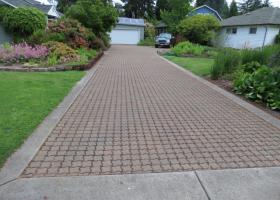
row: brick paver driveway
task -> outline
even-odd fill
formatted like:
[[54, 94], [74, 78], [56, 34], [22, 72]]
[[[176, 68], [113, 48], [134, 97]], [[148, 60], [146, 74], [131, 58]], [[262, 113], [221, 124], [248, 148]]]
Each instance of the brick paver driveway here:
[[129, 46], [113, 46], [103, 58], [99, 64], [96, 73], [52, 132], [24, 172], [22, 177], [44, 176], [119, 174], [154, 172], [181, 171], [204, 169], [216, 169], [273, 166], [280, 166], [280, 130], [260, 118], [204, 84], [175, 68], [165, 61], [156, 56], [154, 49]]

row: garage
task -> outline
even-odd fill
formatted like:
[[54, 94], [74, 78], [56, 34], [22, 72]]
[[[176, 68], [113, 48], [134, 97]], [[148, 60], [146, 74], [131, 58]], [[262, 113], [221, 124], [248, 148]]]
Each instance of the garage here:
[[120, 17], [117, 24], [113, 29], [110, 34], [111, 40], [111, 44], [122, 44], [133, 45], [137, 44], [140, 40], [144, 39], [144, 30], [145, 24], [143, 19], [136, 19]]

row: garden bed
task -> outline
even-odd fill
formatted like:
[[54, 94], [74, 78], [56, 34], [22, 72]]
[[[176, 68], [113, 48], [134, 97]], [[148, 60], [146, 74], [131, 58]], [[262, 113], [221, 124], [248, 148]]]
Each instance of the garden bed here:
[[55, 66], [47, 67], [29, 67], [19, 64], [9, 66], [1, 65], [0, 66], [0, 71], [8, 71], [27, 72], [51, 72], [62, 71], [81, 70], [87, 70], [93, 67], [96, 63], [103, 55], [104, 54], [102, 50], [101, 52], [96, 55], [89, 63], [85, 64], [71, 65], [67, 65], [67, 64]]

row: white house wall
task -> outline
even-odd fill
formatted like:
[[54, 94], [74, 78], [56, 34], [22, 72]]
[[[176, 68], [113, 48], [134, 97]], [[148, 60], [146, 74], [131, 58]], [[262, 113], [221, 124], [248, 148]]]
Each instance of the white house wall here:
[[[218, 34], [217, 43], [218, 46], [225, 47], [230, 47], [239, 49], [246, 48], [252, 48], [261, 47], [265, 45], [273, 44], [274, 41], [276, 36], [279, 32], [279, 27], [275, 26], [267, 26], [264, 25], [260, 26], [236, 26], [237, 28], [237, 33], [235, 34], [227, 34], [226, 31], [227, 27], [222, 28]], [[250, 27], [254, 27], [258, 28], [256, 34], [249, 34]], [[266, 28], [267, 28], [267, 32], [266, 32]]]

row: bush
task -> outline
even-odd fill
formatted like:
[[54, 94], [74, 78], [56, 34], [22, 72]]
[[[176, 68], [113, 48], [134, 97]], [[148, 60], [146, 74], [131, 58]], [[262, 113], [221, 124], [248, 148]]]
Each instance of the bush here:
[[241, 58], [240, 54], [237, 50], [231, 49], [224, 49], [220, 51], [216, 57], [214, 64], [211, 70], [211, 78], [213, 79], [217, 79], [221, 76], [226, 74], [230, 74], [232, 73], [240, 66], [241, 62]]
[[274, 67], [280, 67], [280, 49], [278, 50], [272, 55], [270, 59], [269, 66]]
[[247, 63], [243, 65], [242, 66], [242, 70], [247, 73], [252, 73], [261, 67], [263, 66], [259, 63], [255, 61], [252, 62], [248, 63]]
[[155, 45], [155, 41], [154, 38], [153, 38], [148, 37], [142, 40], [137, 44], [140, 46], [154, 46]]
[[48, 26], [48, 30], [46, 32], [41, 30], [34, 32], [32, 36], [28, 39], [29, 42], [35, 44], [40, 44], [45, 43], [49, 41], [54, 41], [66, 43], [69, 46], [73, 48], [88, 47], [89, 47], [91, 42], [94, 40], [95, 36], [92, 32], [92, 31], [84, 27], [76, 20], [64, 18], [58, 20], [53, 22], [49, 22]]
[[91, 46], [92, 48], [97, 49], [105, 50], [106, 48], [106, 47], [102, 39], [98, 38], [96, 38], [92, 41]]
[[50, 58], [53, 60], [57, 59], [58, 63], [67, 63], [67, 62], [79, 60], [80, 58], [76, 51], [70, 47], [63, 43], [58, 42], [54, 41], [49, 41], [49, 42], [42, 44], [47, 47], [48, 47], [51, 53], [50, 54]]
[[215, 35], [215, 31], [219, 29], [220, 25], [220, 23], [215, 17], [208, 15], [194, 15], [196, 16], [187, 17], [186, 19], [182, 20], [178, 26], [178, 33], [183, 36], [188, 40], [191, 42], [196, 43], [203, 44], [201, 45], [206, 45], [210, 44], [212, 39], [214, 39]]
[[197, 56], [201, 56], [205, 50], [206, 49], [202, 46], [197, 44], [190, 43], [192, 42], [185, 41], [178, 44], [174, 47], [171, 50], [171, 52], [175, 54], [177, 56], [188, 55], [188, 54]]
[[234, 81], [234, 88], [236, 92], [240, 94], [245, 95], [245, 97], [254, 101], [260, 101], [266, 103], [267, 103], [267, 105], [273, 109], [280, 109], [280, 81], [279, 74], [280, 76], [279, 70], [274, 70], [265, 66], [262, 66], [252, 73], [245, 72], [240, 71], [239, 76], [236, 76], [235, 80]]
[[144, 31], [144, 35], [145, 39], [148, 38], [154, 38], [155, 36], [155, 28], [153, 24], [146, 22], [145, 25], [146, 25]]
[[22, 44], [17, 44], [9, 46], [10, 45], [6, 45], [0, 48], [0, 62], [8, 64], [15, 63], [20, 63], [28, 61], [32, 59], [42, 59], [46, 58], [47, 55], [48, 57], [49, 51], [47, 47], [39, 45], [31, 46], [25, 43], [20, 43]]
[[278, 33], [275, 38], [275, 44], [280, 44], [280, 33]]
[[11, 12], [12, 8], [7, 6], [0, 6], [0, 22], [1, 24], [3, 20], [7, 13]]
[[35, 8], [29, 7], [19, 7], [21, 8], [16, 8], [8, 12], [5, 16], [3, 20], [3, 23], [7, 30], [11, 32], [15, 35], [23, 37], [28, 36], [34, 33], [35, 31], [45, 29], [47, 23], [46, 19], [47, 19], [45, 15], [42, 12]]

